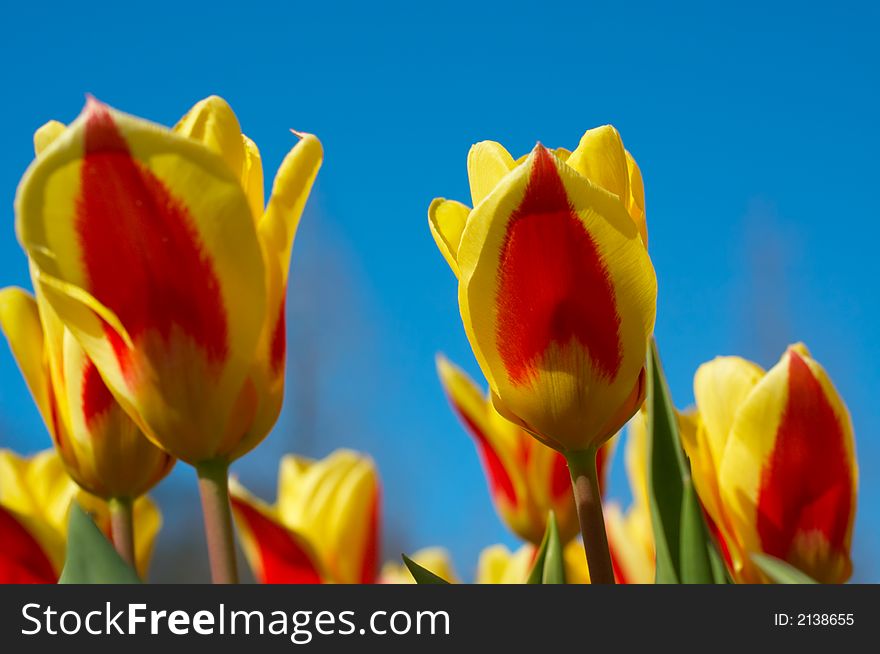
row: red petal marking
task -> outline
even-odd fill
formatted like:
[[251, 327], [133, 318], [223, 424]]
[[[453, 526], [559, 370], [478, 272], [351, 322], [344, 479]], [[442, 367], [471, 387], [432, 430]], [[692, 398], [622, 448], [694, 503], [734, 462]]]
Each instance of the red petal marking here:
[[57, 582], [58, 577], [48, 557], [38, 542], [18, 519], [8, 510], [0, 506], [0, 564], [0, 584], [53, 584]]
[[847, 533], [852, 511], [852, 478], [843, 429], [819, 382], [808, 365], [796, 351], [789, 350], [788, 398], [777, 432], [774, 449], [762, 471], [757, 508], [757, 526], [763, 549], [767, 553], [782, 559], [789, 558], [796, 534], [819, 532], [833, 549], [842, 549]]
[[[286, 301], [284, 298], [280, 305], [279, 313], [276, 320], [271, 339], [270, 348], [270, 364], [272, 373], [276, 375], [283, 373], [286, 353], [286, 328], [285, 307]], [[283, 295], [286, 295], [286, 290]]]
[[[174, 327], [179, 328], [202, 348], [210, 362], [223, 362], [228, 352], [226, 317], [217, 276], [210, 258], [202, 251], [187, 208], [171, 194], [158, 178], [132, 158], [126, 144], [106, 106], [90, 99], [86, 109], [85, 148], [81, 172], [81, 188], [76, 207], [76, 225], [91, 293], [117, 315], [134, 341], [148, 330], [158, 332], [167, 342]], [[122, 341], [108, 325], [105, 331], [115, 350], [124, 375], [130, 371], [130, 354]]]
[[316, 584], [323, 583], [320, 574], [310, 555], [300, 544], [291, 532], [239, 498], [231, 496], [231, 504], [237, 514], [246, 521], [257, 547], [261, 570], [254, 570], [258, 583], [269, 584]]
[[104, 382], [94, 364], [91, 360], [87, 360], [83, 373], [82, 395], [81, 400], [83, 413], [87, 426], [91, 426], [92, 422], [106, 412], [114, 404], [114, 398]]
[[360, 584], [375, 584], [378, 576], [379, 558], [379, 547], [381, 490], [377, 481], [372, 494], [365, 546], [361, 568]]
[[611, 560], [614, 577], [617, 584], [627, 584], [631, 583], [628, 578], [619, 558], [615, 553], [613, 545], [609, 541], [609, 552]]
[[484, 433], [473, 419], [455, 402], [454, 398], [450, 396], [450, 400], [455, 412], [466, 427], [468, 431], [475, 440], [479, 454], [486, 472], [492, 496], [500, 495], [506, 501], [513, 506], [517, 505], [516, 494], [513, 483], [497, 453]]
[[611, 381], [616, 375], [623, 360], [619, 335], [620, 319], [616, 305], [613, 285], [593, 239], [571, 206], [551, 154], [539, 144], [523, 199], [510, 218], [500, 257], [498, 290], [496, 298], [497, 312], [496, 337], [500, 354], [512, 384], [525, 384], [535, 375], [543, 354], [553, 344], [563, 345], [574, 339], [587, 350], [598, 373]]
[[554, 450], [553, 457], [551, 480], [551, 496], [555, 499], [563, 499], [572, 496], [572, 483], [569, 468], [564, 456]]

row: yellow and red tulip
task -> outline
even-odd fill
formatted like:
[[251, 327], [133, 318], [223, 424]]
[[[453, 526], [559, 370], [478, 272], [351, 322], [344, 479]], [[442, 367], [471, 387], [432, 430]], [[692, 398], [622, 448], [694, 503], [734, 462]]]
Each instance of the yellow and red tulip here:
[[[521, 428], [500, 415], [489, 398], [468, 375], [441, 355], [437, 359], [438, 374], [453, 409], [475, 441], [486, 475], [494, 504], [499, 514], [508, 527], [521, 538], [536, 545], [540, 543], [546, 528], [547, 517], [550, 510], [555, 512], [561, 541], [566, 544], [579, 533], [579, 525], [571, 489], [571, 482], [567, 463], [561, 454], [537, 441]], [[599, 451], [597, 457], [600, 485], [604, 482], [606, 464], [610, 457], [613, 441], [609, 441]]]
[[813, 359], [802, 343], [789, 347], [778, 363], [768, 371], [739, 357], [720, 357], [699, 367], [693, 384], [699, 417], [695, 429], [681, 431], [690, 461], [696, 490], [719, 538], [733, 578], [738, 582], [755, 583], [767, 580], [749, 557], [755, 553], [765, 553], [784, 560], [820, 582], [843, 583], [852, 573], [850, 551], [856, 504], [857, 470], [853, 432], [848, 410], [824, 369]]
[[[106, 503], [80, 490], [67, 473], [57, 453], [50, 449], [29, 457], [21, 457], [8, 450], [0, 450], [0, 583], [56, 583], [64, 563], [67, 528], [67, 516], [71, 501], [75, 499], [90, 513], [105, 534], [110, 532], [110, 516]], [[161, 525], [161, 516], [155, 505], [145, 496], [134, 503], [135, 541], [135, 556], [139, 573], [146, 576], [155, 540]]]
[[85, 490], [104, 499], [134, 499], [145, 493], [167, 474], [174, 465], [174, 459], [147, 439], [110, 393], [95, 366], [41, 295], [38, 287], [37, 299], [19, 288], [0, 289], [0, 323], [63, 463], [71, 477]]
[[90, 98], [82, 114], [66, 129], [54, 122], [42, 130], [36, 140], [45, 147], [22, 178], [16, 198], [16, 232], [35, 268], [35, 283], [91, 359], [114, 396], [154, 442], [173, 455], [191, 464], [235, 459], [254, 447], [269, 431], [281, 410], [285, 355], [284, 303], [290, 254], [299, 218], [322, 159], [322, 148], [315, 136], [303, 135], [280, 166], [267, 207], [263, 207], [262, 166], [256, 146], [242, 134], [236, 116], [224, 101], [213, 96], [197, 104], [173, 130], [116, 111]]
[[468, 171], [474, 208], [438, 197], [429, 208], [430, 231], [459, 280], [459, 305], [467, 337], [489, 385], [499, 412], [557, 450], [575, 452], [597, 447], [620, 429], [641, 404], [644, 393], [644, 368], [648, 338], [652, 335], [656, 308], [656, 278], [646, 247], [643, 187], [638, 169], [613, 127], [607, 126], [588, 131], [573, 152], [549, 150], [538, 144], [530, 154], [517, 162], [501, 145], [488, 141], [473, 146], [468, 157]]
[[653, 584], [655, 579], [655, 552], [647, 484], [647, 433], [644, 413], [640, 411], [629, 421], [624, 455], [627, 474], [632, 492], [632, 504], [624, 511], [619, 503], [613, 501], [606, 504], [604, 515], [611, 556], [617, 583], [632, 584]]
[[380, 494], [379, 482], [374, 464], [370, 459], [348, 450], [339, 450], [322, 460], [314, 461], [291, 455], [285, 456], [280, 463], [277, 502], [269, 505], [250, 494], [238, 483], [231, 485], [232, 509], [247, 559], [256, 578], [261, 583], [374, 583], [378, 575]]
[[[412, 561], [450, 583], [458, 583], [458, 577], [454, 570], [450, 556], [447, 550], [441, 547], [429, 547], [417, 551], [410, 557]], [[378, 582], [384, 584], [415, 584], [415, 579], [403, 563], [389, 562], [383, 565]]]

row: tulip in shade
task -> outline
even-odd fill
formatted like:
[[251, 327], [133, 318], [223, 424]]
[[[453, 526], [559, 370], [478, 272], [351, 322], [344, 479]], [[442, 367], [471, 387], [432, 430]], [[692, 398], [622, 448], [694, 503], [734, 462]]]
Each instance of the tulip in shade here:
[[250, 494], [239, 484], [233, 483], [231, 488], [233, 513], [250, 567], [259, 583], [375, 583], [378, 574], [380, 491], [377, 473], [371, 460], [349, 450], [339, 450], [322, 460], [314, 461], [290, 455], [284, 457], [280, 463], [277, 501], [272, 507]]
[[36, 299], [21, 289], [11, 288], [0, 290], [0, 326], [7, 338], [59, 454], [71, 477], [85, 490], [104, 499], [129, 501], [144, 494], [168, 473], [175, 459], [149, 441], [116, 401], [105, 385], [97, 369], [42, 296], [37, 285], [38, 295]]
[[[441, 547], [429, 547], [416, 552], [410, 557], [414, 562], [450, 583], [458, 583], [458, 577], [453, 568], [451, 559], [448, 551]], [[382, 566], [378, 583], [387, 584], [414, 584], [415, 580], [406, 566], [402, 563], [388, 562]]]
[[695, 485], [735, 581], [748, 583], [765, 582], [766, 578], [749, 557], [754, 553], [765, 553], [786, 561], [820, 582], [843, 583], [852, 574], [850, 551], [856, 504], [857, 472], [854, 438], [849, 413], [824, 369], [813, 359], [802, 343], [789, 347], [778, 363], [768, 371], [739, 357], [720, 357], [699, 367], [693, 384], [699, 416], [695, 430], [682, 430], [684, 446], [690, 459]]
[[[64, 563], [68, 510], [74, 498], [88, 511], [105, 534], [110, 531], [110, 516], [106, 503], [80, 490], [69, 476], [56, 452], [50, 449], [25, 459], [8, 450], [0, 450], [0, 583], [56, 583]], [[139, 575], [146, 576], [155, 540], [161, 525], [161, 516], [155, 505], [145, 496], [134, 503], [135, 536], [134, 549]]]
[[237, 119], [225, 102], [213, 96], [197, 104], [172, 131], [125, 114], [90, 99], [83, 113], [66, 129], [51, 123], [39, 137], [55, 137], [24, 174], [16, 198], [16, 222], [19, 238], [35, 267], [37, 283], [49, 303], [83, 347], [112, 393], [153, 441], [173, 455], [191, 464], [235, 459], [257, 445], [276, 421], [282, 401], [285, 351], [284, 306], [288, 264], [297, 224], [323, 155], [317, 138], [304, 134], [280, 167], [268, 205], [263, 207], [262, 168], [257, 147], [241, 133]]
[[[546, 527], [547, 516], [550, 510], [555, 512], [561, 540], [566, 543], [576, 536], [579, 529], [567, 463], [561, 454], [537, 441], [519, 427], [498, 414], [488, 396], [459, 368], [440, 355], [437, 359], [437, 368], [441, 382], [455, 412], [475, 441], [487, 478], [494, 505], [506, 525], [521, 538], [536, 545], [540, 544]], [[598, 452], [597, 463], [600, 484], [604, 486], [605, 469], [613, 448], [613, 441], [609, 440]]]

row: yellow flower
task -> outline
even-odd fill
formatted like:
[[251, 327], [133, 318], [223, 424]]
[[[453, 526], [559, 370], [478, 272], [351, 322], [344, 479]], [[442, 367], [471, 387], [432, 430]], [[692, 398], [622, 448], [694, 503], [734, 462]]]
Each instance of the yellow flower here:
[[284, 304], [288, 266], [296, 227], [322, 159], [322, 148], [316, 137], [305, 134], [281, 164], [267, 207], [263, 207], [262, 166], [256, 145], [242, 134], [234, 113], [223, 100], [214, 96], [199, 103], [171, 130], [119, 112], [90, 98], [83, 113], [67, 128], [51, 122], [34, 139], [43, 149], [23, 177], [15, 200], [18, 236], [33, 264], [39, 290], [94, 363], [113, 395], [155, 443], [189, 464], [234, 460], [254, 447], [267, 434], [277, 418], [282, 403], [285, 354]]
[[644, 366], [648, 340], [653, 330], [656, 307], [656, 279], [646, 247], [643, 187], [638, 169], [613, 127], [607, 126], [588, 131], [571, 155], [562, 150], [553, 153], [540, 145], [518, 162], [499, 143], [483, 142], [473, 146], [467, 159], [474, 208], [438, 197], [429, 207], [429, 221], [436, 243], [459, 279], [459, 305], [467, 337], [489, 384], [497, 411], [557, 450], [571, 452], [593, 449], [617, 432], [641, 404], [644, 393]]
[[134, 499], [145, 493], [167, 474], [174, 465], [174, 459], [149, 441], [116, 401], [104, 383], [97, 369], [39, 292], [36, 299], [19, 288], [0, 289], [0, 326], [7, 338], [59, 454], [71, 477], [85, 490], [104, 499]]
[[231, 484], [232, 508], [245, 553], [254, 575], [260, 583], [374, 583], [378, 574], [380, 493], [378, 477], [372, 460], [349, 450], [339, 450], [322, 460], [316, 461], [290, 455], [282, 459], [279, 469], [277, 502], [270, 506], [250, 494], [237, 482]]
[[788, 562], [820, 582], [843, 583], [852, 572], [850, 553], [857, 489], [857, 469], [853, 432], [848, 410], [824, 369], [813, 359], [802, 343], [789, 347], [778, 363], [768, 371], [739, 357], [720, 357], [699, 367], [693, 383], [698, 412], [694, 428], [682, 432], [696, 488], [735, 581], [750, 583], [767, 581], [749, 557], [754, 553], [766, 553]]
[[[526, 583], [537, 553], [537, 547], [531, 544], [525, 544], [513, 552], [503, 545], [498, 544], [485, 548], [480, 554], [475, 582], [479, 584], [522, 584]], [[567, 584], [590, 584], [589, 573], [584, 557], [583, 547], [579, 541], [574, 540], [565, 546], [563, 552], [566, 580]]]
[[[453, 568], [451, 559], [447, 550], [441, 547], [429, 547], [416, 552], [410, 557], [414, 562], [450, 583], [458, 583], [458, 577]], [[387, 562], [382, 568], [379, 579], [382, 584], [412, 584], [416, 581], [403, 563]]]
[[[437, 359], [438, 374], [452, 407], [475, 441], [485, 471], [496, 510], [509, 528], [521, 538], [536, 545], [542, 540], [549, 511], [553, 510], [556, 516], [561, 540], [566, 544], [580, 532], [572, 493], [570, 476], [566, 460], [561, 454], [537, 441], [521, 428], [502, 417], [495, 409], [490, 399], [464, 372], [441, 355]], [[598, 452], [597, 463], [600, 482], [604, 481], [606, 464], [610, 458], [614, 441], [609, 441]]]
[[[55, 583], [64, 564], [67, 528], [67, 516], [71, 501], [75, 499], [90, 513], [105, 534], [110, 532], [110, 515], [105, 502], [79, 489], [67, 474], [57, 453], [50, 449], [29, 457], [21, 457], [8, 450], [0, 450], [0, 536], [4, 545], [0, 548], [0, 583]], [[134, 503], [135, 543], [135, 555], [139, 574], [146, 576], [156, 537], [161, 526], [161, 516], [157, 508], [149, 498], [143, 497]]]

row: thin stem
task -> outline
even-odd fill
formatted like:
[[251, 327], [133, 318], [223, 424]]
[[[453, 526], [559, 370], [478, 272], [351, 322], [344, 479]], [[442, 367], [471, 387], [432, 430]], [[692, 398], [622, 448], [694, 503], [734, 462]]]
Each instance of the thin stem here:
[[601, 501], [596, 463], [596, 447], [587, 450], [566, 453], [572, 481], [573, 492], [583, 539], [583, 544], [590, 574], [591, 584], [614, 584], [615, 580], [607, 538]]
[[225, 584], [238, 583], [238, 578], [231, 511], [228, 490], [228, 461], [208, 461], [196, 466], [203, 511], [205, 530], [210, 562], [212, 581], [216, 584]]
[[113, 498], [108, 501], [111, 529], [111, 539], [116, 550], [122, 559], [131, 566], [135, 568], [133, 510], [133, 501], [128, 498]]

